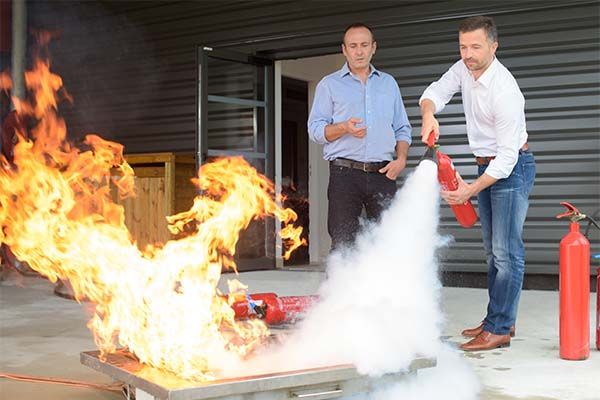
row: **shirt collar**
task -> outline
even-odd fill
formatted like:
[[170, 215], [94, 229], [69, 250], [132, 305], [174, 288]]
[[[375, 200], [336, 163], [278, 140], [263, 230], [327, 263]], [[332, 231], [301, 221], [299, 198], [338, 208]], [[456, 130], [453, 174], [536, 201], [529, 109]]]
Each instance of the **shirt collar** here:
[[498, 66], [499, 62], [495, 56], [494, 59], [487, 69], [484, 72], [479, 78], [477, 82], [487, 88], [488, 88]]
[[[348, 66], [347, 61], [339, 71], [340, 78], [341, 77], [343, 77], [347, 75], [351, 75], [351, 72]], [[378, 76], [380, 76], [380, 71], [375, 68], [371, 63], [370, 66], [370, 71], [369, 78], [374, 74]]]

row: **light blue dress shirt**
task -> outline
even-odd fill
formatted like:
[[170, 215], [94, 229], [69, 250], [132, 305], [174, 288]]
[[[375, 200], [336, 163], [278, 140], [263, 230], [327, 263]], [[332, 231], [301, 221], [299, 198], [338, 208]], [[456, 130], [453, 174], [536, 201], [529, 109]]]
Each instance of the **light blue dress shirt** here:
[[[357, 77], [351, 73], [346, 63], [342, 69], [323, 78], [317, 86], [308, 122], [308, 129], [311, 140], [324, 146], [324, 159], [331, 160], [338, 158], [345, 158], [363, 162], [391, 161], [394, 157], [396, 142], [401, 141], [411, 144], [411, 128], [397, 83], [391, 75], [377, 70], [371, 64], [371, 72], [365, 84]], [[325, 125], [343, 122], [351, 118], [361, 118], [368, 131], [363, 138], [357, 138], [351, 135], [345, 135], [330, 143], [325, 137]]]

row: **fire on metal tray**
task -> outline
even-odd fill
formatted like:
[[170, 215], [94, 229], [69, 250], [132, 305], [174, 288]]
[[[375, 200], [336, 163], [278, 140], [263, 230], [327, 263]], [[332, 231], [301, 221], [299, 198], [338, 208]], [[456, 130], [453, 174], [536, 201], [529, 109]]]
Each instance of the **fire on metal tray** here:
[[352, 365], [339, 365], [291, 371], [285, 371], [269, 374], [219, 379], [202, 383], [186, 381], [175, 376], [170, 377], [161, 372], [139, 363], [135, 358], [125, 352], [118, 352], [108, 355], [105, 361], [100, 360], [99, 351], [81, 352], [81, 363], [135, 388], [136, 400], [156, 399], [167, 400], [201, 400], [205, 399], [224, 400], [280, 400], [299, 399], [320, 400], [333, 399], [371, 391], [376, 388], [401, 381], [409, 376], [415, 375], [418, 370], [436, 366], [435, 360], [422, 358], [415, 359], [405, 371], [393, 374], [387, 374], [377, 378], [360, 375]]

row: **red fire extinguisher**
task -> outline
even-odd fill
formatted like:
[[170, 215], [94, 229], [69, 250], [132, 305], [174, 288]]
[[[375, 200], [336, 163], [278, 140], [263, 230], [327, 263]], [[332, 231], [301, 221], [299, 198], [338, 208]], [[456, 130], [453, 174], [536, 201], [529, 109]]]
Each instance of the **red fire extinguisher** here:
[[571, 204], [566, 202], [559, 203], [568, 209], [565, 213], [557, 215], [558, 219], [567, 217], [571, 220], [569, 233], [563, 237], [560, 243], [559, 260], [560, 321], [559, 331], [560, 357], [567, 360], [583, 360], [589, 357], [590, 344], [589, 313], [590, 278], [590, 244], [588, 240], [580, 231], [579, 221], [586, 219], [593, 221]]
[[[597, 310], [596, 317], [596, 349], [600, 351], [600, 268], [598, 268], [596, 272], [597, 272], [596, 279], [596, 292], [597, 296], [596, 301], [596, 306]], [[596, 254], [595, 256], [600, 259], [600, 254]]]
[[310, 296], [284, 296], [280, 297], [273, 293], [260, 293], [247, 295], [245, 300], [235, 302], [232, 306], [236, 319], [258, 318], [263, 320], [269, 325], [276, 325], [294, 323], [303, 317], [309, 308], [313, 306], [319, 299], [319, 296], [314, 295]]
[[[596, 349], [600, 351], [600, 266], [596, 271]], [[588, 239], [589, 230], [593, 224], [597, 229], [600, 229], [599, 225], [594, 219], [600, 215], [600, 209], [593, 214], [593, 218], [588, 216], [588, 223], [584, 234]], [[591, 256], [592, 259], [600, 261], [600, 252]]]
[[[458, 189], [458, 184], [457, 173], [449, 156], [439, 150], [435, 143], [435, 136], [432, 132], [428, 138], [428, 149], [422, 159], [430, 159], [438, 164], [438, 180], [443, 190], [450, 191], [454, 191]], [[478, 218], [477, 214], [470, 200], [466, 200], [463, 204], [451, 205], [451, 208], [457, 220], [462, 227], [468, 228], [474, 225]]]

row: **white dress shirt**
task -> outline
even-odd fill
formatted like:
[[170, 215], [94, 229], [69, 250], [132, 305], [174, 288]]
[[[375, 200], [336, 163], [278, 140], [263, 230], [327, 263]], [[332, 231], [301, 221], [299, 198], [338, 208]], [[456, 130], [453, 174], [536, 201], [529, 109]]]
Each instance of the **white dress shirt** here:
[[489, 164], [485, 173], [496, 179], [503, 179], [510, 175], [518, 159], [519, 150], [527, 141], [527, 136], [524, 109], [524, 98], [516, 81], [510, 72], [495, 58], [477, 81], [461, 59], [457, 62], [437, 81], [428, 86], [419, 100], [419, 105], [423, 99], [430, 99], [435, 105], [435, 113], [441, 111], [457, 91], [461, 91], [464, 111], [466, 118], [466, 126], [469, 145], [475, 156], [482, 157], [496, 156]]

